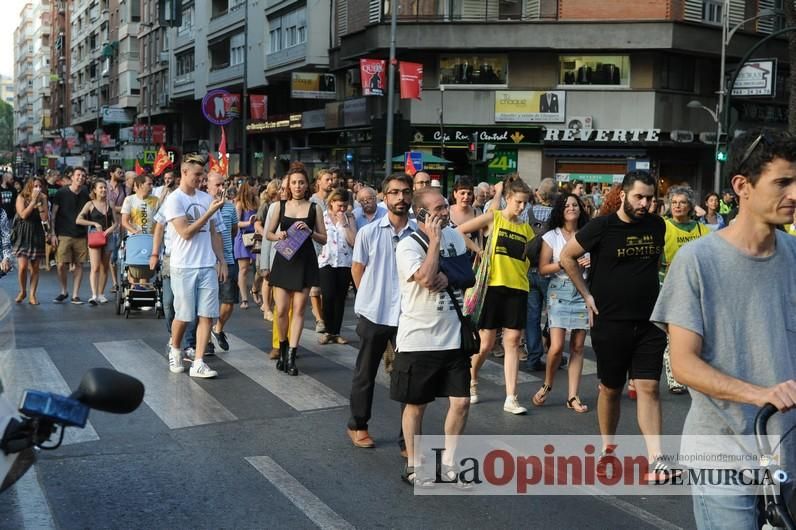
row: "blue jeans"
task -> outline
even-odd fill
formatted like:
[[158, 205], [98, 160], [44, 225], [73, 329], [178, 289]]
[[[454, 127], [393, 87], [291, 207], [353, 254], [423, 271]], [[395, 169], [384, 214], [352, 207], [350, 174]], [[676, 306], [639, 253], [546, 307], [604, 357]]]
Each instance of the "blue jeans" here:
[[541, 318], [543, 307], [547, 299], [547, 292], [550, 279], [540, 276], [536, 270], [530, 269], [528, 273], [528, 277], [531, 285], [527, 301], [526, 342], [526, 347], [528, 354], [528, 363], [533, 364], [541, 360], [544, 353], [542, 341]]
[[759, 528], [758, 522], [759, 510], [758, 497], [753, 495], [718, 495], [717, 492], [734, 488], [731, 486], [692, 486], [692, 498], [695, 521], [698, 530], [721, 530], [729, 528], [745, 529]]

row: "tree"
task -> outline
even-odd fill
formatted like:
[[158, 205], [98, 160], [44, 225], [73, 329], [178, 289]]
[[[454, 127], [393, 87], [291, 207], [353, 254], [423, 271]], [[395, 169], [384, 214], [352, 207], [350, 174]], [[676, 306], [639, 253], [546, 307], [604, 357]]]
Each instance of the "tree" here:
[[5, 151], [13, 151], [14, 137], [14, 126], [13, 107], [4, 101], [0, 101], [0, 152]]

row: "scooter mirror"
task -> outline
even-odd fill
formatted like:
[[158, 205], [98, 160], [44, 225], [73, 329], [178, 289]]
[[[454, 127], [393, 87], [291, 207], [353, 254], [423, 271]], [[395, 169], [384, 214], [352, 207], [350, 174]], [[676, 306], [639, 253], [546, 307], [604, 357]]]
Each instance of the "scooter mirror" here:
[[140, 405], [144, 395], [144, 386], [138, 379], [114, 370], [103, 368], [93, 368], [85, 374], [78, 388], [70, 397], [77, 400], [93, 409], [111, 413], [124, 414], [132, 412]]

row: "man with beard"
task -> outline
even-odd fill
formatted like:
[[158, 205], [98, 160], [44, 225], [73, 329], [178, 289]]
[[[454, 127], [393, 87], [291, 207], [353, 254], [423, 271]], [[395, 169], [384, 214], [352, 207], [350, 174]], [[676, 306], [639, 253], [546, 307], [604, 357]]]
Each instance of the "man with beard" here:
[[356, 333], [360, 336], [360, 346], [350, 394], [350, 404], [351, 416], [348, 422], [347, 432], [354, 446], [362, 448], [371, 448], [376, 446], [368, 431], [368, 422], [371, 416], [375, 380], [382, 357], [389, 341], [394, 347], [400, 311], [400, 288], [395, 256], [395, 249], [398, 243], [417, 229], [415, 223], [409, 219], [409, 209], [412, 196], [412, 178], [405, 174], [396, 172], [385, 179], [382, 187], [388, 214], [358, 231], [353, 252], [352, 275], [357, 291], [355, 303], [355, 312], [359, 317]]
[[[665, 476], [670, 472], [660, 458], [661, 409], [658, 390], [666, 341], [665, 333], [649, 321], [659, 290], [658, 267], [664, 244], [665, 224], [662, 218], [648, 213], [649, 204], [656, 195], [656, 180], [647, 172], [635, 171], [625, 175], [620, 194], [623, 206], [615, 214], [599, 217], [591, 221], [572, 238], [562, 250], [560, 264], [584, 299], [588, 308], [593, 348], [596, 354], [598, 374], [601, 385], [598, 400], [598, 419], [603, 442], [603, 456], [611, 453], [620, 413], [620, 398], [628, 373], [634, 381], [637, 393], [637, 415], [639, 427], [647, 443], [649, 470], [645, 477], [649, 482]], [[583, 278], [576, 260], [587, 252], [591, 255], [591, 271], [589, 285]], [[598, 473], [606, 471], [598, 464]]]

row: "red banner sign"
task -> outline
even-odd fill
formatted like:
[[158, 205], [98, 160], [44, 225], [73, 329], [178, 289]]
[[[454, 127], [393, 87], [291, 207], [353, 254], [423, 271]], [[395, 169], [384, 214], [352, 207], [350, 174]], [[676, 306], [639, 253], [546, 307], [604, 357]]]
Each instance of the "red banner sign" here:
[[360, 72], [362, 91], [363, 96], [384, 96], [386, 60], [374, 59], [360, 59]]
[[250, 111], [250, 119], [252, 120], [261, 121], [267, 119], [267, 95], [259, 95], [253, 94], [249, 95]]
[[400, 79], [400, 95], [401, 99], [421, 99], [423, 74], [423, 65], [420, 63], [407, 62], [401, 61], [399, 65]]

